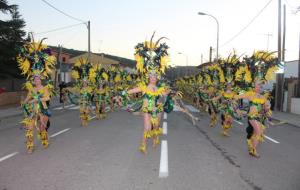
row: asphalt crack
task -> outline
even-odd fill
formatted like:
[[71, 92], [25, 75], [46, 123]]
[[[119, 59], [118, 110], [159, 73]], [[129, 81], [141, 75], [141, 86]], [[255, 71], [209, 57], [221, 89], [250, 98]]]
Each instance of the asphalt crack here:
[[[211, 144], [214, 147], [219, 151], [225, 160], [226, 160], [232, 165], [237, 168], [240, 168], [240, 165], [235, 162], [233, 158], [235, 156], [228, 154], [228, 153], [225, 149], [221, 148], [221, 146], [212, 139], [207, 133], [207, 132], [200, 128], [200, 126], [196, 125], [195, 125], [198, 130]], [[239, 172], [239, 175], [243, 181], [249, 185], [253, 190], [262, 190], [262, 188], [256, 185], [249, 179], [245, 176], [240, 173], [242, 172]]]

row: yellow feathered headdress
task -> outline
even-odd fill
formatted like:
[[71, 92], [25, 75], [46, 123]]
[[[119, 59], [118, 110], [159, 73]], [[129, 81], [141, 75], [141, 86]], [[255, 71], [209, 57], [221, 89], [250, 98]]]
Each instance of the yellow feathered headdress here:
[[47, 45], [42, 44], [43, 40], [45, 40], [45, 38], [38, 43], [34, 42], [27, 43], [26, 42], [24, 46], [20, 48], [19, 55], [17, 56], [17, 60], [19, 64], [19, 68], [21, 69], [22, 73], [22, 74], [27, 76], [27, 79], [31, 79], [35, 76], [39, 76], [42, 80], [43, 79], [49, 78], [50, 74], [51, 74], [53, 69], [56, 62], [56, 58], [51, 53], [51, 49], [47, 47]]
[[92, 65], [88, 60], [89, 59], [79, 58], [76, 62], [72, 68], [72, 70], [71, 74], [74, 79], [79, 82], [84, 80], [85, 81], [89, 81], [93, 83], [97, 82], [96, 81], [96, 71], [94, 67]]
[[168, 54], [167, 49], [168, 51], [168, 46], [164, 43], [160, 44], [159, 42], [166, 37], [162, 37], [155, 42], [153, 42], [153, 40], [155, 32], [154, 32], [152, 36], [150, 41], [145, 41], [144, 43], [140, 43], [136, 45], [135, 50], [135, 58], [137, 62], [136, 67], [138, 71], [139, 72], [143, 74], [149, 75], [150, 74], [155, 74], [159, 76], [165, 73], [166, 66], [169, 61]]

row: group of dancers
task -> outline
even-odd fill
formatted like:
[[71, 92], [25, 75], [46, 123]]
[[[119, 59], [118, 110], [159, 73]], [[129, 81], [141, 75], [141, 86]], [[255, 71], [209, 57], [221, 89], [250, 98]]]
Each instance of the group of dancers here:
[[224, 59], [220, 59], [215, 62], [206, 65], [201, 68], [199, 73], [195, 75], [182, 78], [176, 80], [176, 87], [184, 93], [186, 99], [191, 102], [201, 110], [209, 112], [210, 118], [210, 127], [214, 127], [217, 123], [219, 112], [221, 116], [222, 134], [227, 137], [232, 126], [234, 118], [239, 120], [244, 117], [248, 117], [248, 127], [246, 128], [248, 149], [250, 155], [258, 158], [257, 145], [263, 140], [266, 122], [272, 123], [270, 120], [271, 114], [270, 93], [262, 90], [262, 85], [271, 80], [275, 72], [281, 65], [278, 59], [274, 56], [274, 52], [256, 51], [252, 56], [238, 57], [235, 53]]
[[119, 96], [124, 90], [129, 88], [136, 84], [140, 79], [137, 73], [130, 73], [120, 67], [112, 66], [105, 68], [98, 64], [93, 65], [93, 64], [84, 59], [79, 59], [72, 69], [72, 77], [75, 79], [76, 83], [74, 87], [70, 87], [65, 89], [62, 96], [68, 96], [68, 99], [73, 103], [80, 105], [80, 117], [82, 126], [87, 126], [89, 121], [91, 118], [91, 114], [95, 114], [97, 119], [104, 119], [108, 111], [113, 111], [117, 108], [122, 107], [123, 103], [121, 98]]
[[[82, 126], [87, 126], [93, 112], [100, 119], [105, 118], [107, 110], [113, 111], [115, 107], [119, 107], [127, 106], [127, 110], [132, 112], [139, 111], [143, 112], [144, 122], [144, 130], [141, 144], [139, 148], [141, 152], [147, 153], [147, 139], [152, 138], [154, 148], [160, 143], [159, 137], [162, 132], [160, 125], [161, 116], [163, 112], [171, 112], [175, 106], [192, 117], [194, 122], [195, 118], [182, 105], [180, 100], [181, 94], [170, 89], [163, 77], [168, 61], [168, 46], [164, 43], [159, 42], [164, 38], [161, 38], [155, 42], [153, 41], [154, 33], [151, 40], [143, 43], [139, 43], [135, 48], [136, 66], [138, 70], [134, 73], [129, 73], [117, 67], [111, 66], [107, 68], [103, 68], [100, 64], [93, 64], [84, 59], [79, 59], [72, 69], [72, 76], [76, 82], [75, 86], [71, 88], [67, 88], [63, 90], [64, 95], [63, 100], [70, 99], [71, 102], [80, 105], [80, 117]], [[50, 123], [49, 118], [51, 115], [49, 108], [49, 102], [54, 93], [53, 83], [50, 76], [55, 64], [56, 60], [51, 51], [46, 45], [42, 44], [43, 40], [40, 42], [29, 42], [20, 48], [20, 53], [18, 57], [19, 66], [26, 78], [25, 88], [28, 92], [26, 99], [21, 103], [23, 108], [24, 118], [22, 122], [26, 131], [26, 145], [28, 153], [32, 153], [34, 149], [34, 130], [36, 129], [38, 137], [42, 141], [42, 145], [47, 148], [49, 144], [47, 129]]]
[[[169, 60], [168, 47], [165, 43], [160, 43], [163, 37], [154, 42], [154, 32], [150, 40], [136, 45], [135, 49], [136, 69], [135, 73], [129, 73], [120, 68], [112, 66], [105, 68], [98, 64], [93, 64], [84, 59], [79, 59], [72, 69], [72, 76], [76, 82], [74, 87], [64, 89], [63, 96], [69, 98], [71, 102], [80, 105], [80, 117], [82, 126], [87, 126], [93, 112], [99, 120], [105, 118], [108, 111], [113, 111], [116, 107], [120, 108], [126, 106], [128, 111], [134, 112], [138, 111], [143, 113], [144, 129], [139, 150], [146, 154], [148, 139], [152, 139], [153, 147], [157, 147], [160, 142], [162, 113], [169, 113], [176, 107], [190, 117], [194, 123], [198, 119], [186, 109], [182, 101], [182, 91], [187, 102], [191, 100], [199, 109], [207, 111], [210, 115], [210, 127], [217, 125], [218, 113], [221, 112], [222, 134], [229, 137], [229, 130], [232, 126], [233, 118], [248, 117], [247, 142], [250, 156], [258, 157], [257, 148], [258, 143], [263, 140], [263, 135], [265, 128], [265, 123], [271, 115], [269, 94], [263, 92], [261, 88], [263, 84], [270, 80], [280, 63], [273, 53], [257, 51], [250, 57], [246, 56], [242, 58], [234, 54], [225, 59], [220, 59], [201, 68], [198, 74], [175, 80], [175, 88], [171, 89], [164, 75]], [[47, 129], [50, 124], [49, 118], [51, 114], [49, 107], [49, 102], [54, 93], [53, 82], [49, 79], [56, 60], [47, 46], [42, 44], [43, 39], [40, 43], [33, 42], [21, 46], [18, 61], [23, 74], [27, 76], [25, 87], [28, 92], [26, 99], [22, 103], [24, 118], [23, 123], [26, 130], [26, 145], [28, 153], [32, 153], [34, 149], [34, 129], [37, 130], [38, 137], [41, 141], [44, 148], [49, 146]], [[242, 106], [240, 100], [248, 100], [248, 107]]]

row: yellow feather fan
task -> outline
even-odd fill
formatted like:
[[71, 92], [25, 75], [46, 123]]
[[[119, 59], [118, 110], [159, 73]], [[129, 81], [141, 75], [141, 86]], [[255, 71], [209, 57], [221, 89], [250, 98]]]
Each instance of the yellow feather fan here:
[[93, 83], [97, 82], [96, 81], [96, 73], [94, 68], [90, 68], [89, 72], [89, 76], [88, 76], [90, 81]]
[[102, 75], [103, 78], [107, 81], [108, 81], [109, 77], [107, 73], [103, 72]]
[[121, 81], [121, 77], [120, 74], [117, 74], [115, 78], [115, 82], [120, 82]]

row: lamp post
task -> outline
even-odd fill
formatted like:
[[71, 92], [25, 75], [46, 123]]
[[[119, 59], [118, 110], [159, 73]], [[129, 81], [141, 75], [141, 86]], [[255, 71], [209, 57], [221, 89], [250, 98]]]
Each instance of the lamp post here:
[[186, 71], [185, 75], [189, 74], [188, 73], [188, 56], [185, 54], [181, 52], [178, 52], [179, 55], [184, 55], [186, 59]]
[[204, 15], [212, 17], [216, 22], [217, 24], [217, 40], [216, 55], [216, 60], [218, 60], [218, 57], [219, 53], [218, 55], [219, 47], [219, 23], [217, 19], [217, 18], [212, 15], [201, 12], [198, 12], [198, 16], [199, 15], [203, 16]]

